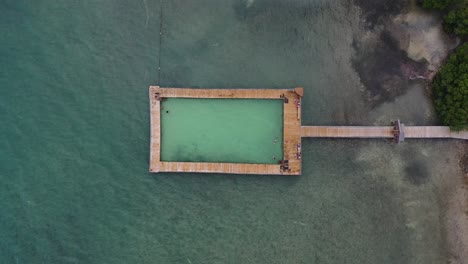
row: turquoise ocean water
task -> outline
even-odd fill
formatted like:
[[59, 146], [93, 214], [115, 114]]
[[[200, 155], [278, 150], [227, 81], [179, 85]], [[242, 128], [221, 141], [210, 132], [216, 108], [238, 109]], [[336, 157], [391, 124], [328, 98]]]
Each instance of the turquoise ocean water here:
[[148, 174], [149, 144], [149, 115], [148, 86], [243, 88], [279, 88], [304, 86], [303, 124], [386, 124], [397, 116], [408, 124], [431, 124], [433, 112], [422, 86], [414, 85], [404, 94], [373, 109], [362, 97], [362, 85], [350, 62], [353, 55], [353, 33], [362, 30], [360, 10], [351, 1], [325, 0], [267, 0], [135, 1], [113, 0], [83, 1], [61, 0], [52, 1], [0, 0], [0, 263], [341, 263], [446, 263], [447, 249], [442, 213], [449, 188], [440, 184], [458, 175], [453, 141], [410, 141], [397, 147], [384, 140], [303, 140], [303, 173], [301, 177], [183, 174]]

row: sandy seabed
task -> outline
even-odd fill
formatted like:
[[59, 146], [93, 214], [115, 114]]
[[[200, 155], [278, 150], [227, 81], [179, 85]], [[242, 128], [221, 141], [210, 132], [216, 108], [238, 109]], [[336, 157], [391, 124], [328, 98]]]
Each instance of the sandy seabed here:
[[468, 148], [468, 144], [464, 142], [459, 143], [465, 145], [464, 150], [460, 154], [460, 166], [464, 173], [463, 178], [458, 182], [452, 195], [448, 200], [448, 206], [446, 214], [444, 216], [444, 220], [446, 224], [447, 239], [450, 255], [450, 263], [454, 263], [459, 264], [468, 263], [468, 171], [466, 170], [468, 166], [467, 162]]

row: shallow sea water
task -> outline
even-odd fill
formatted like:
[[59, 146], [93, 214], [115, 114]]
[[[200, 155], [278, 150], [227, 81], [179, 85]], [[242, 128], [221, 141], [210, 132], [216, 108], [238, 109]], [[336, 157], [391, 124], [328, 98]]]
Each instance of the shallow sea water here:
[[278, 161], [283, 159], [283, 100], [221, 99], [166, 98], [161, 103], [160, 122], [161, 130], [161, 160], [177, 162], [217, 162], [263, 164], [278, 164]]
[[304, 86], [303, 124], [386, 124], [397, 117], [409, 124], [430, 124], [433, 113], [421, 86], [416, 85], [396, 100], [371, 108], [362, 97], [362, 86], [351, 64], [353, 35], [362, 29], [360, 9], [349, 1], [328, 0], [168, 1], [153, 0], [51, 1], [2, 0], [0, 4], [2, 36], [0, 42], [0, 263], [361, 263], [446, 263], [447, 251], [442, 220], [446, 195], [451, 189], [447, 181], [460, 175], [453, 151], [455, 141], [409, 141], [397, 147], [384, 140], [337, 140], [303, 139], [303, 175], [299, 177], [184, 174], [148, 174], [149, 144], [149, 117], [148, 86], [243, 88], [279, 88]]

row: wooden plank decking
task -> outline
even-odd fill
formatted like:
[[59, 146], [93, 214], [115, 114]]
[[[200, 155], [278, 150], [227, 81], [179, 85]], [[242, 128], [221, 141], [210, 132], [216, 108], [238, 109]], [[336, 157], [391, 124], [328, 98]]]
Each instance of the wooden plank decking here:
[[[392, 126], [348, 126], [301, 126], [301, 136], [304, 137], [340, 138], [393, 138], [394, 136]], [[404, 126], [405, 138], [445, 138], [468, 139], [468, 131], [460, 132], [451, 132], [449, 127], [441, 126]]]
[[[277, 175], [301, 175], [301, 168], [300, 155], [298, 155], [298, 147], [301, 143], [300, 97], [295, 89], [202, 89], [180, 88], [161, 88], [157, 86], [151, 86], [149, 92], [150, 99], [151, 129], [150, 172], [190, 172], [213, 173], [248, 174]], [[282, 169], [280, 164], [255, 164], [188, 162], [171, 162], [161, 161], [160, 148], [161, 137], [160, 134], [160, 102], [157, 98], [168, 98], [168, 97], [191, 98], [229, 98], [252, 99], [274, 99], [283, 100], [283, 97], [287, 98], [288, 103], [283, 103], [283, 159], [289, 161], [289, 170]]]
[[374, 127], [358, 126], [301, 126], [301, 137], [313, 137], [336, 138], [394, 138], [392, 133], [393, 127], [389, 126], [378, 126]]
[[405, 126], [405, 137], [408, 138], [448, 138], [463, 139], [468, 140], [468, 131], [457, 132], [451, 131], [449, 127], [443, 126]]
[[161, 97], [166, 98], [176, 97], [179, 98], [227, 98], [250, 99], [280, 99], [281, 94], [290, 95], [288, 96], [295, 95], [292, 89], [208, 89], [186, 88], [161, 88], [157, 86], [153, 86], [149, 89], [154, 93], [159, 93]]
[[150, 130], [150, 172], [156, 172], [160, 170], [160, 141], [161, 137], [160, 128], [160, 101], [156, 100], [155, 99], [154, 95], [150, 93], [150, 125], [151, 123]]

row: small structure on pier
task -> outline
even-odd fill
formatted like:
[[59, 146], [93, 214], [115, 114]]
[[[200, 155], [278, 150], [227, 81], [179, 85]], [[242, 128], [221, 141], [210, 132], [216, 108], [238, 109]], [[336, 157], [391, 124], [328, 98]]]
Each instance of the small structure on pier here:
[[392, 122], [393, 128], [394, 142], [396, 143], [400, 143], [404, 141], [405, 137], [404, 124], [401, 123], [400, 120], [395, 120], [397, 121]]

